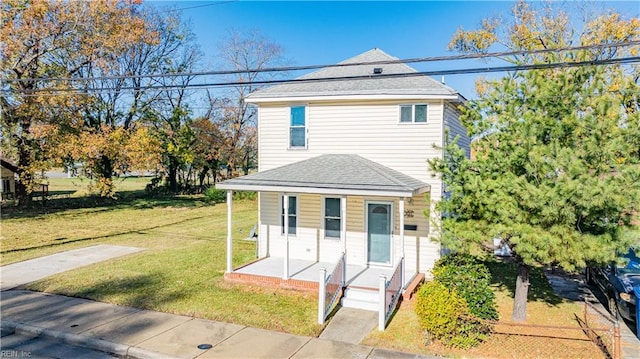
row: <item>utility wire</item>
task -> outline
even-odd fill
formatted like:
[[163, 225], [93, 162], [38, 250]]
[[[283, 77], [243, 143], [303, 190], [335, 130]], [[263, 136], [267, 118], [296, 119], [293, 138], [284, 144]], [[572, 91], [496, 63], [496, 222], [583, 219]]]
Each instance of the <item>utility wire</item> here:
[[426, 57], [392, 60], [377, 61], [369, 62], [347, 63], [316, 65], [292, 66], [246, 69], [240, 70], [229, 70], [190, 72], [167, 73], [139, 75], [123, 75], [80, 78], [76, 77], [40, 78], [5, 79], [4, 81], [9, 82], [44, 81], [84, 81], [109, 80], [135, 78], [174, 77], [214, 75], [228, 75], [250, 73], [277, 72], [284, 72], [319, 69], [326, 68], [335, 68], [356, 66], [371, 65], [400, 64], [459, 60], [506, 57], [515, 56], [565, 52], [570, 51], [591, 50], [624, 47], [640, 45], [640, 40], [615, 43], [607, 43], [592, 45], [547, 49], [484, 53], [430, 57]]
[[193, 9], [198, 8], [206, 7], [224, 4], [229, 3], [237, 2], [239, 0], [230, 0], [226, 1], [222, 1], [214, 2], [206, 4], [199, 5], [187, 7], [172, 9], [163, 10], [159, 11], [160, 13], [165, 12], [176, 12], [180, 11]]
[[[520, 65], [443, 70], [417, 72], [410, 72], [390, 74], [365, 75], [338, 77], [304, 78], [273, 80], [239, 81], [225, 81], [221, 82], [186, 84], [147, 86], [146, 87], [134, 86], [127, 86], [118, 88], [117, 91], [136, 90], [159, 90], [182, 89], [197, 89], [231, 87], [254, 85], [287, 84], [342, 81], [362, 80], [369, 79], [402, 78], [423, 76], [450, 75], [520, 71], [560, 68], [568, 68], [586, 66], [596, 66], [618, 64], [627, 64], [640, 62], [640, 56], [629, 57], [587, 61]], [[41, 89], [25, 92], [25, 96], [34, 95], [38, 92], [55, 93], [84, 94], [88, 92], [94, 92], [111, 91], [115, 89], [107, 87], [90, 87], [82, 89]], [[11, 90], [4, 90], [3, 92], [15, 92]]]

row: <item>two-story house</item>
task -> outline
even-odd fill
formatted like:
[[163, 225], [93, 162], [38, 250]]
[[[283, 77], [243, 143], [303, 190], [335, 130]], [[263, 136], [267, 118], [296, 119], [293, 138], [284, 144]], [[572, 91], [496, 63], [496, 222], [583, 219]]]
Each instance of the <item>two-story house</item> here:
[[[432, 223], [437, 223], [432, 207], [443, 195], [442, 181], [429, 170], [427, 160], [441, 157], [445, 136], [460, 136], [459, 144], [468, 150], [469, 139], [459, 120], [458, 107], [465, 99], [455, 90], [425, 75], [378, 49], [374, 49], [335, 65], [324, 68], [287, 83], [280, 84], [251, 94], [245, 101], [258, 106], [258, 173], [221, 182], [217, 187], [228, 190], [229, 228], [226, 277], [231, 280], [310, 289], [322, 287], [322, 267], [328, 271], [326, 278], [343, 273], [345, 292], [342, 305], [375, 310], [379, 308], [378, 291], [381, 274], [390, 281], [399, 270], [401, 287], [427, 274], [441, 254], [439, 244], [430, 239], [438, 234]], [[259, 217], [257, 243], [258, 261], [240, 268], [232, 268], [231, 213], [231, 191], [258, 191]], [[374, 289], [374, 295], [367, 297], [348, 294], [357, 290]]]

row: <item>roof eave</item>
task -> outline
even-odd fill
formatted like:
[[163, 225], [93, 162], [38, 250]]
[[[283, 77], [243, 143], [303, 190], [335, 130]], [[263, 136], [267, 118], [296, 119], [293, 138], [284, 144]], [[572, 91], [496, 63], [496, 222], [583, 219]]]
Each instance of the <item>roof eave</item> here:
[[419, 194], [427, 192], [430, 188], [428, 185], [413, 189], [360, 189], [311, 187], [295, 186], [261, 185], [242, 183], [235, 183], [228, 181], [216, 184], [216, 188], [225, 190], [242, 191], [270, 192], [287, 193], [313, 194], [328, 195], [340, 195], [398, 197], [409, 198]]
[[381, 94], [375, 95], [371, 94], [349, 95], [328, 95], [293, 96], [261, 97], [247, 97], [245, 100], [246, 103], [254, 104], [269, 103], [292, 102], [313, 102], [328, 101], [370, 100], [450, 100], [458, 102], [465, 102], [465, 98], [458, 94]]

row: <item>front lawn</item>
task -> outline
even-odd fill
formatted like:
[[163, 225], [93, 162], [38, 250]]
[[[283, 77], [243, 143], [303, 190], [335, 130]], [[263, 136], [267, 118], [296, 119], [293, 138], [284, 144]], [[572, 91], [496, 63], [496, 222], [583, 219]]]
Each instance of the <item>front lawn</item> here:
[[[10, 212], [2, 221], [2, 265], [63, 251], [98, 244], [109, 244], [141, 247], [144, 251], [70, 271], [27, 285], [29, 289], [92, 299], [110, 303], [192, 316], [305, 335], [318, 335], [321, 327], [316, 324], [317, 299], [315, 294], [234, 285], [224, 281], [223, 276], [226, 265], [226, 204], [208, 205], [201, 196], [146, 198], [137, 195], [121, 201], [101, 201], [95, 206], [87, 207], [85, 201], [79, 206], [58, 206], [49, 210], [38, 208], [24, 212]], [[257, 200], [234, 201], [234, 265], [240, 265], [255, 258], [255, 242], [243, 240], [257, 222]]]

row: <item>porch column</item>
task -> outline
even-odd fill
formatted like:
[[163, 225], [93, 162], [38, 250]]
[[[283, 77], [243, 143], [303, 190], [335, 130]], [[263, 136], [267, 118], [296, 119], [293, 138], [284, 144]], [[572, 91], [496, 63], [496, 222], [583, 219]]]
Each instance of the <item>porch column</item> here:
[[403, 198], [399, 198], [399, 224], [400, 244], [401, 248], [400, 252], [402, 257], [404, 258], [405, 254], [405, 250], [404, 235], [405, 232], [404, 227], [404, 221], [405, 203], [405, 199]]
[[284, 226], [285, 248], [284, 266], [283, 279], [288, 281], [289, 277], [289, 195], [285, 193], [283, 196], [283, 200]]
[[347, 254], [346, 253], [347, 248], [346, 245], [346, 221], [347, 200], [346, 196], [342, 196], [340, 200], [341, 208], [341, 214], [340, 212], [341, 218], [341, 235], [340, 235], [343, 247], [343, 253]]
[[226, 273], [232, 273], [232, 199], [233, 191], [229, 190], [227, 193], [227, 252], [227, 268]]

